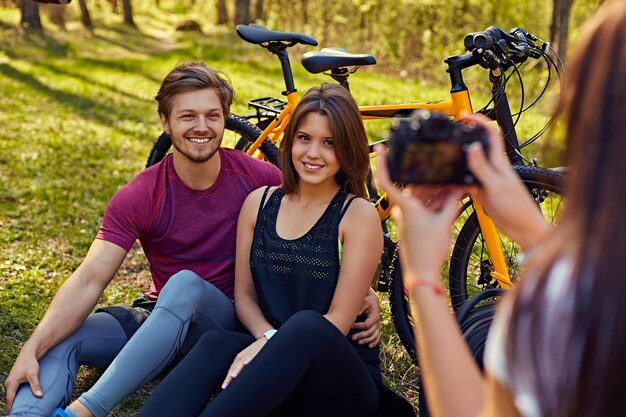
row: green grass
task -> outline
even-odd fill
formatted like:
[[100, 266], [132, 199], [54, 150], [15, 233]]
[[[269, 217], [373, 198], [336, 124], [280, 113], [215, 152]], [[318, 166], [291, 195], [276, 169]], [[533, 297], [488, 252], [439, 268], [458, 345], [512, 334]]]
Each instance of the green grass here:
[[[279, 63], [261, 48], [243, 43], [232, 31], [210, 28], [207, 35], [174, 33], [171, 29], [180, 16], [153, 11], [136, 17], [138, 30], [105, 20], [97, 21], [94, 35], [84, 32], [76, 22], [68, 23], [68, 31], [55, 31], [49, 23], [45, 35], [23, 34], [16, 29], [17, 11], [0, 9], [0, 180], [0, 376], [1, 388], [21, 345], [28, 337], [60, 285], [79, 265], [98, 229], [106, 203], [113, 193], [142, 169], [152, 144], [160, 132], [153, 97], [163, 76], [179, 61], [203, 60], [229, 74], [238, 93], [233, 109], [235, 113], [247, 112], [247, 99], [262, 96], [277, 96], [283, 88]], [[432, 70], [444, 76], [436, 88], [414, 80], [392, 78], [378, 74], [371, 68], [364, 68], [352, 78], [351, 86], [358, 102], [365, 104], [441, 99], [447, 96], [443, 67]], [[388, 311], [383, 306], [383, 367], [390, 384], [417, 404], [416, 369], [408, 360], [398, 341]], [[149, 284], [146, 260], [137, 246], [129, 255], [120, 272], [99, 301], [104, 305], [131, 300]], [[329, 79], [322, 75], [313, 76], [305, 72], [293, 59], [295, 81], [301, 90]], [[147, 394], [145, 390], [125, 401], [112, 415], [129, 416], [134, 414]], [[80, 373], [78, 391], [88, 387], [98, 375], [97, 371], [85, 370]], [[368, 124], [368, 133], [373, 141], [381, 137], [388, 123]], [[477, 91], [472, 98], [486, 103], [486, 92]], [[0, 396], [0, 415], [4, 408], [4, 395]], [[538, 119], [524, 125], [533, 127], [542, 121]], [[306, 49], [296, 49], [296, 56]]]

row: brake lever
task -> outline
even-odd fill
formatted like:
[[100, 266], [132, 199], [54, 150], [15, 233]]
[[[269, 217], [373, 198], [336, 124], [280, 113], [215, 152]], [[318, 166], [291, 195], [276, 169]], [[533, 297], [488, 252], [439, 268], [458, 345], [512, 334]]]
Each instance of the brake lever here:
[[528, 39], [529, 39], [534, 42], [539, 40], [539, 38], [524, 29], [519, 27], [515, 27], [509, 31], [509, 34], [513, 36], [522, 41], [524, 41], [528, 43]]
[[500, 67], [500, 60], [498, 56], [491, 50], [476, 50], [483, 60], [483, 61], [480, 65], [484, 68], [492, 70], [496, 69]]

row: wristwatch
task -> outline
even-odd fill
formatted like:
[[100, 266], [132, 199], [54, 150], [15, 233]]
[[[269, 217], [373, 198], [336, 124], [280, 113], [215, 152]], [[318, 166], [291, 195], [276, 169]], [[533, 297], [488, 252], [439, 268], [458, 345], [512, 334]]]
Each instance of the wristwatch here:
[[272, 329], [263, 333], [263, 336], [269, 341], [277, 331], [276, 329]]

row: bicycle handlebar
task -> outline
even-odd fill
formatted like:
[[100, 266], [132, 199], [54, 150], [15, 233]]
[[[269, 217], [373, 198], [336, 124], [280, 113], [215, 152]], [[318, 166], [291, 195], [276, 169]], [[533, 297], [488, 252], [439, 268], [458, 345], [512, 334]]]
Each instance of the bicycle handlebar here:
[[524, 62], [528, 57], [537, 58], [541, 57], [543, 45], [540, 47], [534, 43], [540, 39], [523, 29], [518, 27], [514, 28], [507, 32], [496, 26], [491, 26], [483, 31], [470, 33], [464, 37], [464, 46], [467, 51], [483, 55], [484, 61], [482, 65], [493, 69], [501, 65], [508, 68], [512, 64]]
[[467, 34], [464, 39], [464, 46], [467, 51], [471, 51], [475, 49], [490, 49], [502, 39], [509, 40], [510, 35], [499, 28], [494, 26], [492, 26], [481, 32], [475, 32]]

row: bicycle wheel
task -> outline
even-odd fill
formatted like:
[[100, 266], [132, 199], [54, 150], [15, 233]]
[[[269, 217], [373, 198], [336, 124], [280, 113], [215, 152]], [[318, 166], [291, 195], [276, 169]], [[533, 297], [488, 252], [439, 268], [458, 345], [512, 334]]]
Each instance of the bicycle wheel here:
[[[231, 113], [228, 117], [225, 124], [225, 132], [223, 142], [228, 142], [230, 137], [235, 135], [235, 140], [230, 140], [233, 143], [237, 143], [237, 140], [252, 143], [262, 133], [260, 129], [243, 118]], [[171, 146], [171, 138], [167, 133], [163, 132], [154, 144], [147, 161], [146, 167], [153, 165], [160, 161], [164, 158]], [[278, 164], [278, 149], [270, 140], [266, 140], [261, 146], [262, 151], [265, 155], [267, 160], [276, 165]]]
[[[262, 132], [259, 127], [253, 125], [243, 118], [232, 114], [233, 118], [232, 123], [233, 125], [241, 123], [254, 127], [258, 132], [256, 136], [246, 135], [242, 135], [236, 142], [234, 148], [246, 152], [250, 146]], [[260, 151], [264, 154], [266, 160], [278, 167], [278, 158], [279, 152], [277, 146], [268, 138], [266, 138], [259, 147]], [[266, 126], [270, 123], [261, 123], [260, 126]], [[231, 119], [230, 115], [228, 119]]]
[[146, 168], [155, 164], [162, 160], [164, 158], [171, 146], [171, 138], [168, 133], [163, 132], [158, 138], [154, 144], [151, 150], [146, 164]]
[[413, 362], [417, 364], [417, 354], [414, 333], [414, 321], [410, 306], [410, 301], [409, 296], [404, 287], [402, 277], [401, 267], [399, 258], [397, 252], [390, 267], [389, 278], [389, 300], [392, 319], [394, 326], [402, 344]]
[[[448, 281], [452, 306], [456, 310], [468, 299], [477, 293], [490, 288], [498, 288], [498, 283], [490, 274], [494, 270], [482, 237], [476, 214], [473, 210], [473, 206], [469, 205], [460, 218], [466, 219], [457, 236], [450, 261]], [[562, 196], [564, 176], [561, 172], [547, 169], [527, 166], [516, 166], [515, 169], [533, 196], [547, 220], [552, 223], [556, 222], [562, 207]], [[510, 276], [513, 281], [517, 281], [520, 271], [521, 255], [519, 245], [499, 233], [499, 237]]]

